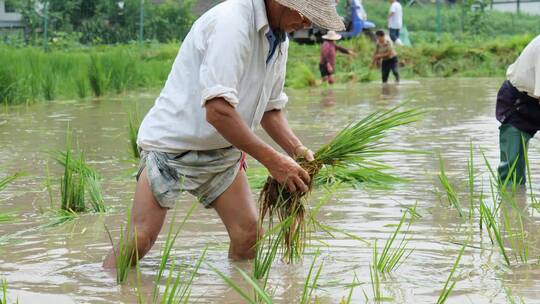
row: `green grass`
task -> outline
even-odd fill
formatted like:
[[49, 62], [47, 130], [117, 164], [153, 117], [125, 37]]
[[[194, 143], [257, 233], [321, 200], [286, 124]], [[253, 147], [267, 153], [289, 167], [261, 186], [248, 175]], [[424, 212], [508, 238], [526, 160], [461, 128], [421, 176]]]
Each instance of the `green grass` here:
[[445, 303], [452, 292], [457, 282], [457, 278], [454, 277], [454, 274], [458, 266], [467, 244], [464, 244], [459, 252], [447, 279], [439, 297], [437, 301], [437, 304], [443, 304]]
[[457, 193], [452, 185], [449, 180], [446, 174], [443, 160], [441, 156], [439, 156], [440, 170], [439, 176], [439, 180], [446, 193], [446, 196], [449, 203], [452, 206], [457, 210], [460, 217], [462, 218], [463, 217], [463, 213], [459, 197]]

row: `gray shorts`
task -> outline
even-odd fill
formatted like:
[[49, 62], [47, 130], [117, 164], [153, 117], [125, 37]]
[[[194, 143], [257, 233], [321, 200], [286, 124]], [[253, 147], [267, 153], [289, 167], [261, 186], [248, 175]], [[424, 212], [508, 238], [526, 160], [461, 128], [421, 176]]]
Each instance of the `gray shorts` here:
[[167, 208], [173, 208], [181, 192], [186, 191], [197, 197], [206, 208], [210, 208], [213, 201], [223, 193], [233, 182], [240, 168], [242, 156], [242, 152], [233, 147], [203, 151], [186, 151], [179, 153], [169, 153], [154, 151], [141, 151], [141, 156], [137, 180], [145, 167], [153, 195], [161, 206]]

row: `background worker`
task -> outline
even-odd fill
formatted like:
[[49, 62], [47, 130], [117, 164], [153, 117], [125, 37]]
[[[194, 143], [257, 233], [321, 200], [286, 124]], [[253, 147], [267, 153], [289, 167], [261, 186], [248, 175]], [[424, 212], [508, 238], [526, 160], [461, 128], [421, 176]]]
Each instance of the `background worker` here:
[[388, 20], [388, 27], [390, 39], [395, 42], [399, 39], [400, 33], [403, 23], [402, 16], [403, 18], [402, 7], [398, 0], [390, 0], [391, 5], [389, 9]]
[[[142, 151], [132, 211], [132, 219], [137, 239], [130, 246], [130, 251], [137, 251], [141, 259], [152, 247], [161, 229], [168, 209], [173, 208], [181, 191], [187, 191], [197, 197], [204, 207], [214, 209], [222, 220], [230, 238], [229, 257], [237, 261], [255, 257], [255, 244], [261, 232], [257, 230], [257, 212], [243, 167], [244, 151], [266, 167], [270, 174], [292, 192], [307, 192], [310, 181], [309, 174], [292, 158], [300, 156], [313, 161], [313, 153], [305, 147], [289, 126], [283, 110], [289, 99], [284, 91], [285, 72], [288, 50], [288, 41], [286, 33], [307, 27], [313, 23], [331, 30], [343, 30], [344, 26], [336, 12], [334, 0], [229, 0], [219, 4], [202, 15], [193, 25], [181, 46], [165, 85], [140, 127], [137, 142]], [[280, 153], [258, 137], [254, 131], [260, 124], [267, 133], [288, 155]], [[117, 247], [106, 258], [103, 264], [105, 268], [115, 268]]]
[[334, 31], [329, 31], [324, 35], [322, 37], [324, 41], [321, 46], [321, 53], [320, 58], [319, 69], [321, 74], [322, 82], [327, 82], [332, 85], [335, 81], [333, 74], [335, 73], [336, 59], [336, 55], [337, 51], [345, 54], [352, 55], [356, 54], [353, 51], [341, 46], [337, 45], [335, 41], [340, 40], [342, 36]]
[[511, 169], [515, 162], [514, 172], [510, 178], [510, 184], [515, 179], [518, 184], [524, 184], [526, 180], [526, 171], [525, 154], [530, 140], [540, 128], [540, 36], [536, 36], [525, 48], [515, 62], [508, 67], [506, 75], [508, 79], [502, 85], [497, 95], [496, 112], [496, 118], [502, 124], [499, 128], [500, 162], [498, 169], [499, 176], [503, 182], [509, 177]]
[[397, 54], [392, 41], [388, 38], [382, 30], [378, 30], [376, 33], [376, 49], [371, 62], [370, 68], [380, 65], [381, 66], [382, 82], [386, 83], [388, 79], [391, 70], [393, 74], [397, 83], [399, 83], [400, 79], [399, 72], [399, 64]]

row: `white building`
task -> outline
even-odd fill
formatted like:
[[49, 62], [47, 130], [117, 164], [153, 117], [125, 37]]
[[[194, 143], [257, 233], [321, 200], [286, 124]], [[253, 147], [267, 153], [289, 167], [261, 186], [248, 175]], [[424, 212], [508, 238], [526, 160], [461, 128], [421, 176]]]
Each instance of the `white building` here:
[[523, 1], [511, 0], [493, 0], [493, 9], [499, 11], [516, 13], [519, 11], [520, 13], [532, 15], [540, 15], [540, 1], [530, 0]]
[[0, 28], [15, 28], [22, 27], [22, 18], [21, 14], [17, 13], [10, 8], [11, 7], [6, 7], [5, 2], [5, 0], [0, 0]]

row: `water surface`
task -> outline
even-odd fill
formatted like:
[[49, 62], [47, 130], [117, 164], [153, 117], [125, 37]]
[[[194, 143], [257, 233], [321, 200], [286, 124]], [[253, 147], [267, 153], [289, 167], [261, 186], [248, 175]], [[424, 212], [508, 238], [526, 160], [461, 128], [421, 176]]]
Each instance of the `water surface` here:
[[[21, 303], [135, 303], [134, 282], [118, 286], [113, 273], [102, 270], [101, 261], [110, 247], [105, 225], [117, 236], [133, 194], [136, 165], [130, 154], [127, 133], [127, 110], [136, 104], [143, 113], [150, 107], [157, 92], [144, 92], [100, 100], [55, 102], [3, 109], [0, 114], [0, 177], [19, 171], [29, 173], [0, 192], [0, 211], [17, 214], [15, 222], [0, 223], [0, 236], [12, 236], [0, 245], [0, 276], [8, 281], [10, 298], [18, 297]], [[396, 303], [435, 303], [462, 244], [472, 232], [471, 247], [467, 248], [458, 269], [458, 281], [449, 303], [506, 303], [509, 297], [521, 296], [527, 304], [537, 301], [540, 289], [540, 268], [536, 264], [538, 257], [538, 213], [532, 210], [527, 199], [521, 199], [530, 249], [529, 263], [510, 267], [504, 266], [501, 254], [490, 243], [486, 233], [480, 236], [477, 218], [472, 225], [461, 218], [435, 190], [440, 188], [438, 180], [439, 162], [433, 154], [397, 155], [386, 156], [385, 161], [394, 166], [396, 175], [411, 179], [410, 183], [398, 185], [391, 190], [339, 190], [323, 208], [319, 219], [324, 223], [382, 246], [407, 208], [417, 203], [417, 211], [422, 217], [412, 224], [409, 245], [414, 251], [400, 268], [384, 278], [382, 293]], [[308, 146], [316, 149], [346, 124], [375, 110], [391, 107], [407, 99], [412, 106], [424, 109], [428, 112], [422, 121], [391, 133], [387, 139], [393, 149], [409, 148], [442, 154], [450, 180], [459, 185], [465, 202], [467, 167], [470, 141], [474, 144], [479, 188], [488, 184], [480, 148], [495, 167], [498, 159], [498, 124], [493, 117], [495, 96], [502, 79], [432, 79], [385, 86], [376, 83], [290, 91], [288, 114], [291, 125]], [[322, 303], [337, 303], [348, 294], [348, 286], [356, 274], [361, 285], [355, 288], [353, 303], [364, 302], [364, 290], [368, 297], [372, 296], [369, 274], [372, 247], [338, 233], [333, 236], [317, 232], [303, 262], [293, 265], [277, 262], [271, 274], [271, 284], [275, 291], [276, 303], [296, 303], [315, 251], [319, 249], [324, 266], [316, 292]], [[83, 149], [89, 162], [104, 177], [103, 192], [110, 211], [105, 215], [86, 214], [67, 224], [50, 228], [39, 227], [48, 223], [49, 197], [44, 187], [47, 164], [54, 182], [54, 205], [59, 206], [58, 183], [62, 170], [51, 158], [49, 152], [63, 148], [68, 125], [75, 133], [79, 147]], [[185, 227], [173, 250], [173, 256], [191, 265], [208, 245], [207, 261], [240, 282], [233, 265], [249, 270], [249, 263], [232, 263], [227, 258], [228, 236], [215, 211], [198, 208]], [[193, 303], [242, 303], [241, 299], [204, 263], [193, 287]], [[153, 276], [160, 258], [159, 251], [164, 239], [163, 235], [142, 263], [142, 293], [151, 293]], [[534, 168], [540, 167], [539, 145], [533, 138], [529, 152], [534, 182], [540, 179]], [[181, 220], [195, 199], [186, 194], [178, 203], [177, 220]], [[325, 193], [321, 191], [312, 194], [312, 202], [317, 202]], [[251, 168], [259, 166], [250, 159]]]

